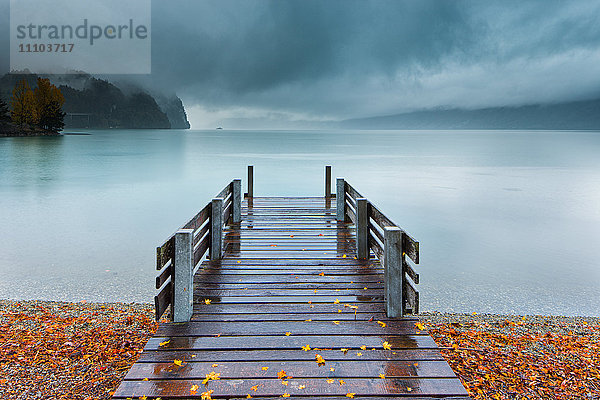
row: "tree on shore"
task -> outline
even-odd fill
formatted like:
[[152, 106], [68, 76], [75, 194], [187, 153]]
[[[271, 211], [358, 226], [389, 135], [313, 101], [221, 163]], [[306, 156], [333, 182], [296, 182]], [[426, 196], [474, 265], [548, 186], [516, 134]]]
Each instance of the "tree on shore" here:
[[36, 104], [33, 92], [30, 88], [29, 85], [25, 79], [24, 79], [16, 83], [14, 90], [13, 88], [11, 103], [11, 117], [13, 122], [21, 127], [27, 124], [34, 125], [37, 123]]
[[62, 110], [65, 100], [60, 90], [47, 79], [38, 78], [37, 83], [37, 87], [32, 91], [25, 79], [18, 82], [13, 90], [11, 102], [11, 117], [13, 122], [21, 127], [25, 125], [36, 126], [44, 130], [54, 132], [58, 132], [64, 128], [64, 120], [65, 114]]
[[64, 120], [65, 114], [62, 110], [65, 100], [60, 90], [47, 79], [38, 78], [37, 87], [34, 91], [34, 95], [36, 103], [36, 113], [38, 117], [38, 126], [48, 131], [57, 132], [64, 128]]

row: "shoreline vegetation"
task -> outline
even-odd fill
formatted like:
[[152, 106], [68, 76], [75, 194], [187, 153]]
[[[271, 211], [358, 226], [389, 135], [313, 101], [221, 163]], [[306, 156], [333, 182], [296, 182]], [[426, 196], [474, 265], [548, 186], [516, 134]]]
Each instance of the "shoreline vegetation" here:
[[[0, 391], [5, 399], [109, 399], [158, 327], [153, 318], [154, 313], [152, 304], [138, 304], [0, 300]], [[417, 324], [433, 336], [443, 355], [474, 399], [598, 399], [600, 395], [600, 318], [583, 317], [535, 316], [519, 316], [480, 314], [425, 313], [419, 315], [421, 322]]]

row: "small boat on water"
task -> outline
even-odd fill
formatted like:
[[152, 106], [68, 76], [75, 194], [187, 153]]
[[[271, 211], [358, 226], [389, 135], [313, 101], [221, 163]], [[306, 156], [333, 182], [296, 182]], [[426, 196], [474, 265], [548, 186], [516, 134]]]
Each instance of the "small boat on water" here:
[[223, 128], [221, 127], [217, 127], [216, 130], [223, 130]]

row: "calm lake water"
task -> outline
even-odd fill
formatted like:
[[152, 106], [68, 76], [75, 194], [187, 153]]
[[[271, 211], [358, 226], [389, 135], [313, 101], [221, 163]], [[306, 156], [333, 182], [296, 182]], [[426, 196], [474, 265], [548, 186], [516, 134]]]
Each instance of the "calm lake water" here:
[[343, 176], [421, 243], [421, 302], [423, 311], [438, 311], [581, 315], [600, 316], [600, 132], [478, 131], [157, 131], [93, 131], [88, 135], [0, 139], [0, 298], [103, 301], [150, 302], [154, 294], [155, 247], [213, 197], [232, 178], [245, 178], [245, 166], [255, 164], [255, 195], [322, 195], [324, 165], [333, 164], [333, 176]]

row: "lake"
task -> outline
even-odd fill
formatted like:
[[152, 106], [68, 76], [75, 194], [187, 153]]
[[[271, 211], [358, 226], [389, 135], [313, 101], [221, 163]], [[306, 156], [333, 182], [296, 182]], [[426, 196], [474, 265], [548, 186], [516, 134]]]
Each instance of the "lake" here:
[[322, 195], [324, 165], [332, 164], [334, 177], [342, 176], [421, 243], [420, 288], [422, 311], [577, 315], [600, 316], [600, 132], [554, 131], [188, 131], [169, 130], [129, 131], [109, 130], [57, 137], [0, 138], [0, 298], [94, 301], [151, 302], [154, 294], [155, 248], [234, 178], [245, 178], [247, 164], [255, 165], [255, 195]]

